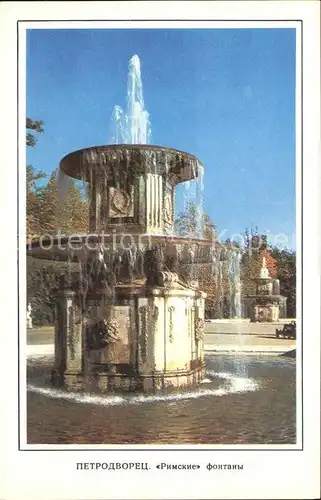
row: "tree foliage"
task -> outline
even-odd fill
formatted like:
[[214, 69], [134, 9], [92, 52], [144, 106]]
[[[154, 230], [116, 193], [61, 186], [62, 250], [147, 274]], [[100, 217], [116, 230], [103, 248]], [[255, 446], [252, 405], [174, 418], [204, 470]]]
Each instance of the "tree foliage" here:
[[[48, 176], [42, 171], [36, 171], [32, 165], [27, 165], [26, 172], [26, 206], [27, 212], [26, 223], [27, 243], [32, 239], [32, 235], [36, 236], [40, 236], [41, 232], [41, 224], [40, 219], [41, 209], [42, 189], [38, 186], [38, 181], [46, 178]], [[43, 133], [44, 131], [43, 127], [44, 123], [41, 121], [35, 121], [27, 117], [26, 122], [27, 133], [26, 136], [26, 145], [30, 147], [34, 147], [36, 143], [37, 139], [34, 134], [32, 134], [27, 130], [32, 130], [38, 133]]]
[[46, 186], [42, 192], [42, 200], [43, 208], [41, 214], [41, 226], [44, 233], [54, 235], [59, 231], [64, 234], [68, 235], [78, 233], [85, 233], [88, 229], [88, 205], [87, 201], [83, 199], [81, 192], [76, 185], [74, 180], [70, 178], [67, 189], [63, 196], [59, 193], [59, 187], [57, 177], [57, 171], [53, 171]]
[[176, 235], [181, 236], [193, 238], [199, 237], [201, 235], [206, 239], [213, 241], [215, 240], [217, 235], [216, 228], [214, 223], [206, 212], [203, 212], [200, 220], [200, 215], [194, 202], [190, 202], [187, 206], [184, 211], [180, 212], [177, 216], [174, 223], [174, 231]]
[[46, 178], [46, 174], [42, 172], [38, 172], [30, 165], [28, 164], [26, 174], [26, 202], [27, 216], [26, 220], [27, 228], [27, 240], [30, 241], [32, 235], [36, 236], [41, 234], [41, 224], [42, 196], [42, 188], [38, 186], [37, 182], [42, 179]]
[[287, 297], [287, 315], [292, 318], [296, 317], [296, 255], [295, 251], [286, 249], [280, 249], [276, 247], [272, 247], [270, 251], [272, 256], [277, 262], [278, 277], [280, 280], [280, 293]]
[[31, 130], [37, 133], [43, 133], [44, 131], [44, 122], [42, 121], [33, 120], [30, 118], [26, 118], [26, 127], [27, 131], [26, 136], [26, 142], [27, 146], [33, 147], [35, 146], [37, 142], [37, 138], [34, 133], [28, 132]]
[[59, 287], [60, 277], [65, 274], [77, 270], [77, 264], [64, 262], [49, 261], [27, 257], [27, 302], [32, 304], [33, 325], [51, 325], [54, 323], [55, 311], [55, 305], [56, 297]]
[[[201, 263], [195, 263], [191, 265], [194, 275], [192, 277], [198, 281], [199, 288], [207, 294], [205, 305], [205, 313], [207, 317], [227, 317], [230, 309], [230, 292], [228, 278], [228, 267], [227, 262], [221, 261], [214, 264], [214, 257], [216, 245], [218, 244], [217, 230], [215, 224], [206, 212], [203, 213], [201, 224], [198, 219], [199, 215], [195, 203], [190, 203], [184, 212], [179, 213], [175, 222], [175, 234], [190, 238], [195, 238], [199, 237], [199, 229], [201, 228], [203, 238], [212, 242], [211, 249], [208, 247], [208, 260]], [[220, 280], [216, 279], [218, 274], [220, 274]], [[216, 255], [218, 259], [219, 250]], [[224, 244], [221, 246], [230, 246]], [[225, 294], [225, 300], [222, 299]]]
[[[53, 171], [47, 183], [39, 186], [38, 182], [47, 178], [47, 174], [42, 171], [36, 171], [32, 165], [28, 165], [26, 173], [27, 219], [27, 240], [30, 241], [35, 238], [39, 238], [42, 234], [56, 234], [59, 230], [66, 235], [70, 234], [84, 232], [88, 229], [88, 204], [85, 200], [80, 189], [77, 186], [74, 180], [70, 179], [67, 189], [63, 197], [60, 196], [57, 175], [57, 170]], [[33, 120], [27, 117], [27, 131], [32, 130], [38, 133], [44, 132], [43, 125], [43, 121]], [[33, 134], [27, 133], [26, 142], [27, 146], [34, 147], [36, 143], [36, 139]]]
[[[26, 219], [27, 231], [27, 243], [45, 234], [56, 234], [59, 230], [66, 235], [83, 232], [88, 229], [88, 205], [76, 183], [71, 178], [62, 199], [59, 192], [59, 186], [57, 178], [57, 171], [52, 172], [47, 182], [42, 182], [41, 186], [38, 181], [46, 181], [47, 175], [42, 171], [38, 171], [31, 165], [27, 165], [26, 172], [26, 195], [27, 215]], [[39, 260], [27, 256], [27, 300], [32, 303], [34, 324], [52, 324], [54, 318], [55, 296], [58, 289], [60, 276], [70, 271], [73, 264]], [[27, 132], [31, 130], [39, 134], [43, 132], [43, 122], [27, 119], [27, 127], [26, 146], [34, 147], [37, 139], [34, 134]]]

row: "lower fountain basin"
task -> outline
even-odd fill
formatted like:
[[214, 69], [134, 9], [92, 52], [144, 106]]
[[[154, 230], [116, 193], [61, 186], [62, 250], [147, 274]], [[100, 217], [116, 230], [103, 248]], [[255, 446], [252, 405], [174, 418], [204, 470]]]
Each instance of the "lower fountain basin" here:
[[62, 373], [58, 370], [54, 369], [52, 372], [52, 381], [54, 386], [61, 387], [74, 392], [100, 392], [104, 393], [117, 392], [136, 392], [153, 393], [165, 391], [174, 391], [178, 389], [188, 389], [199, 385], [203, 379], [205, 374], [205, 363], [198, 360], [195, 364], [192, 361], [188, 370], [169, 370], [165, 372], [141, 374], [131, 373], [132, 374], [117, 373], [118, 366], [114, 366], [115, 372], [106, 372], [103, 365], [95, 367], [95, 371], [88, 376], [86, 376], [82, 373], [70, 371]]

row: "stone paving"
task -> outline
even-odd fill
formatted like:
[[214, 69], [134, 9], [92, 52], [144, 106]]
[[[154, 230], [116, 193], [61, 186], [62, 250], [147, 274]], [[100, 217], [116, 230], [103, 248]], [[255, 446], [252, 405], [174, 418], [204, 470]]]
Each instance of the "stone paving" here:
[[204, 347], [205, 351], [220, 352], [226, 352], [265, 353], [269, 354], [278, 353], [283, 353], [295, 349], [296, 345], [296, 340], [286, 339], [278, 339], [271, 336], [239, 334], [232, 334], [206, 333], [205, 338]]
[[204, 346], [205, 351], [222, 352], [266, 353], [267, 354], [288, 352], [296, 348], [296, 339], [291, 339], [275, 338], [276, 328], [282, 329], [284, 324], [291, 322], [292, 319], [281, 320], [276, 323], [252, 323], [246, 318], [241, 320], [212, 320], [206, 323], [205, 332], [206, 330]]

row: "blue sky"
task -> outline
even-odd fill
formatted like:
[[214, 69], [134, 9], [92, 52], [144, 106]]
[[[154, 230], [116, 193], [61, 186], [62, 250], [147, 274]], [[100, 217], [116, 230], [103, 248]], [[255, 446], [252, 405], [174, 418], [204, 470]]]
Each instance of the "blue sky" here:
[[51, 173], [64, 155], [76, 149], [107, 143], [110, 136], [110, 117], [115, 103], [125, 107], [128, 61], [135, 54], [140, 55], [145, 105], [151, 116], [152, 130], [152, 143], [184, 150], [197, 156], [205, 166], [205, 182], [204, 207], [225, 237], [244, 232], [245, 227], [257, 225], [260, 231], [271, 235], [283, 233], [288, 237], [289, 245], [295, 247], [294, 235], [295, 231], [295, 29], [223, 29], [69, 30], [49, 30], [29, 30], [27, 36], [27, 116], [45, 121], [45, 133], [41, 135], [35, 149], [28, 148], [26, 160], [36, 168]]

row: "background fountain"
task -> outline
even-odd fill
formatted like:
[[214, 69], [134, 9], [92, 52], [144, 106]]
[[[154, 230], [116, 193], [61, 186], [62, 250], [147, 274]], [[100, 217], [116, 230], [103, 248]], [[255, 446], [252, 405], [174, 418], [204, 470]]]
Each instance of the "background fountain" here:
[[248, 297], [253, 300], [251, 306], [251, 314], [250, 318], [252, 322], [275, 322], [279, 321], [280, 315], [280, 303], [284, 303], [284, 298], [280, 294], [280, 289], [279, 280], [270, 278], [269, 271], [266, 265], [266, 258], [263, 256], [262, 265], [259, 277], [255, 280], [256, 284], [256, 295]]

